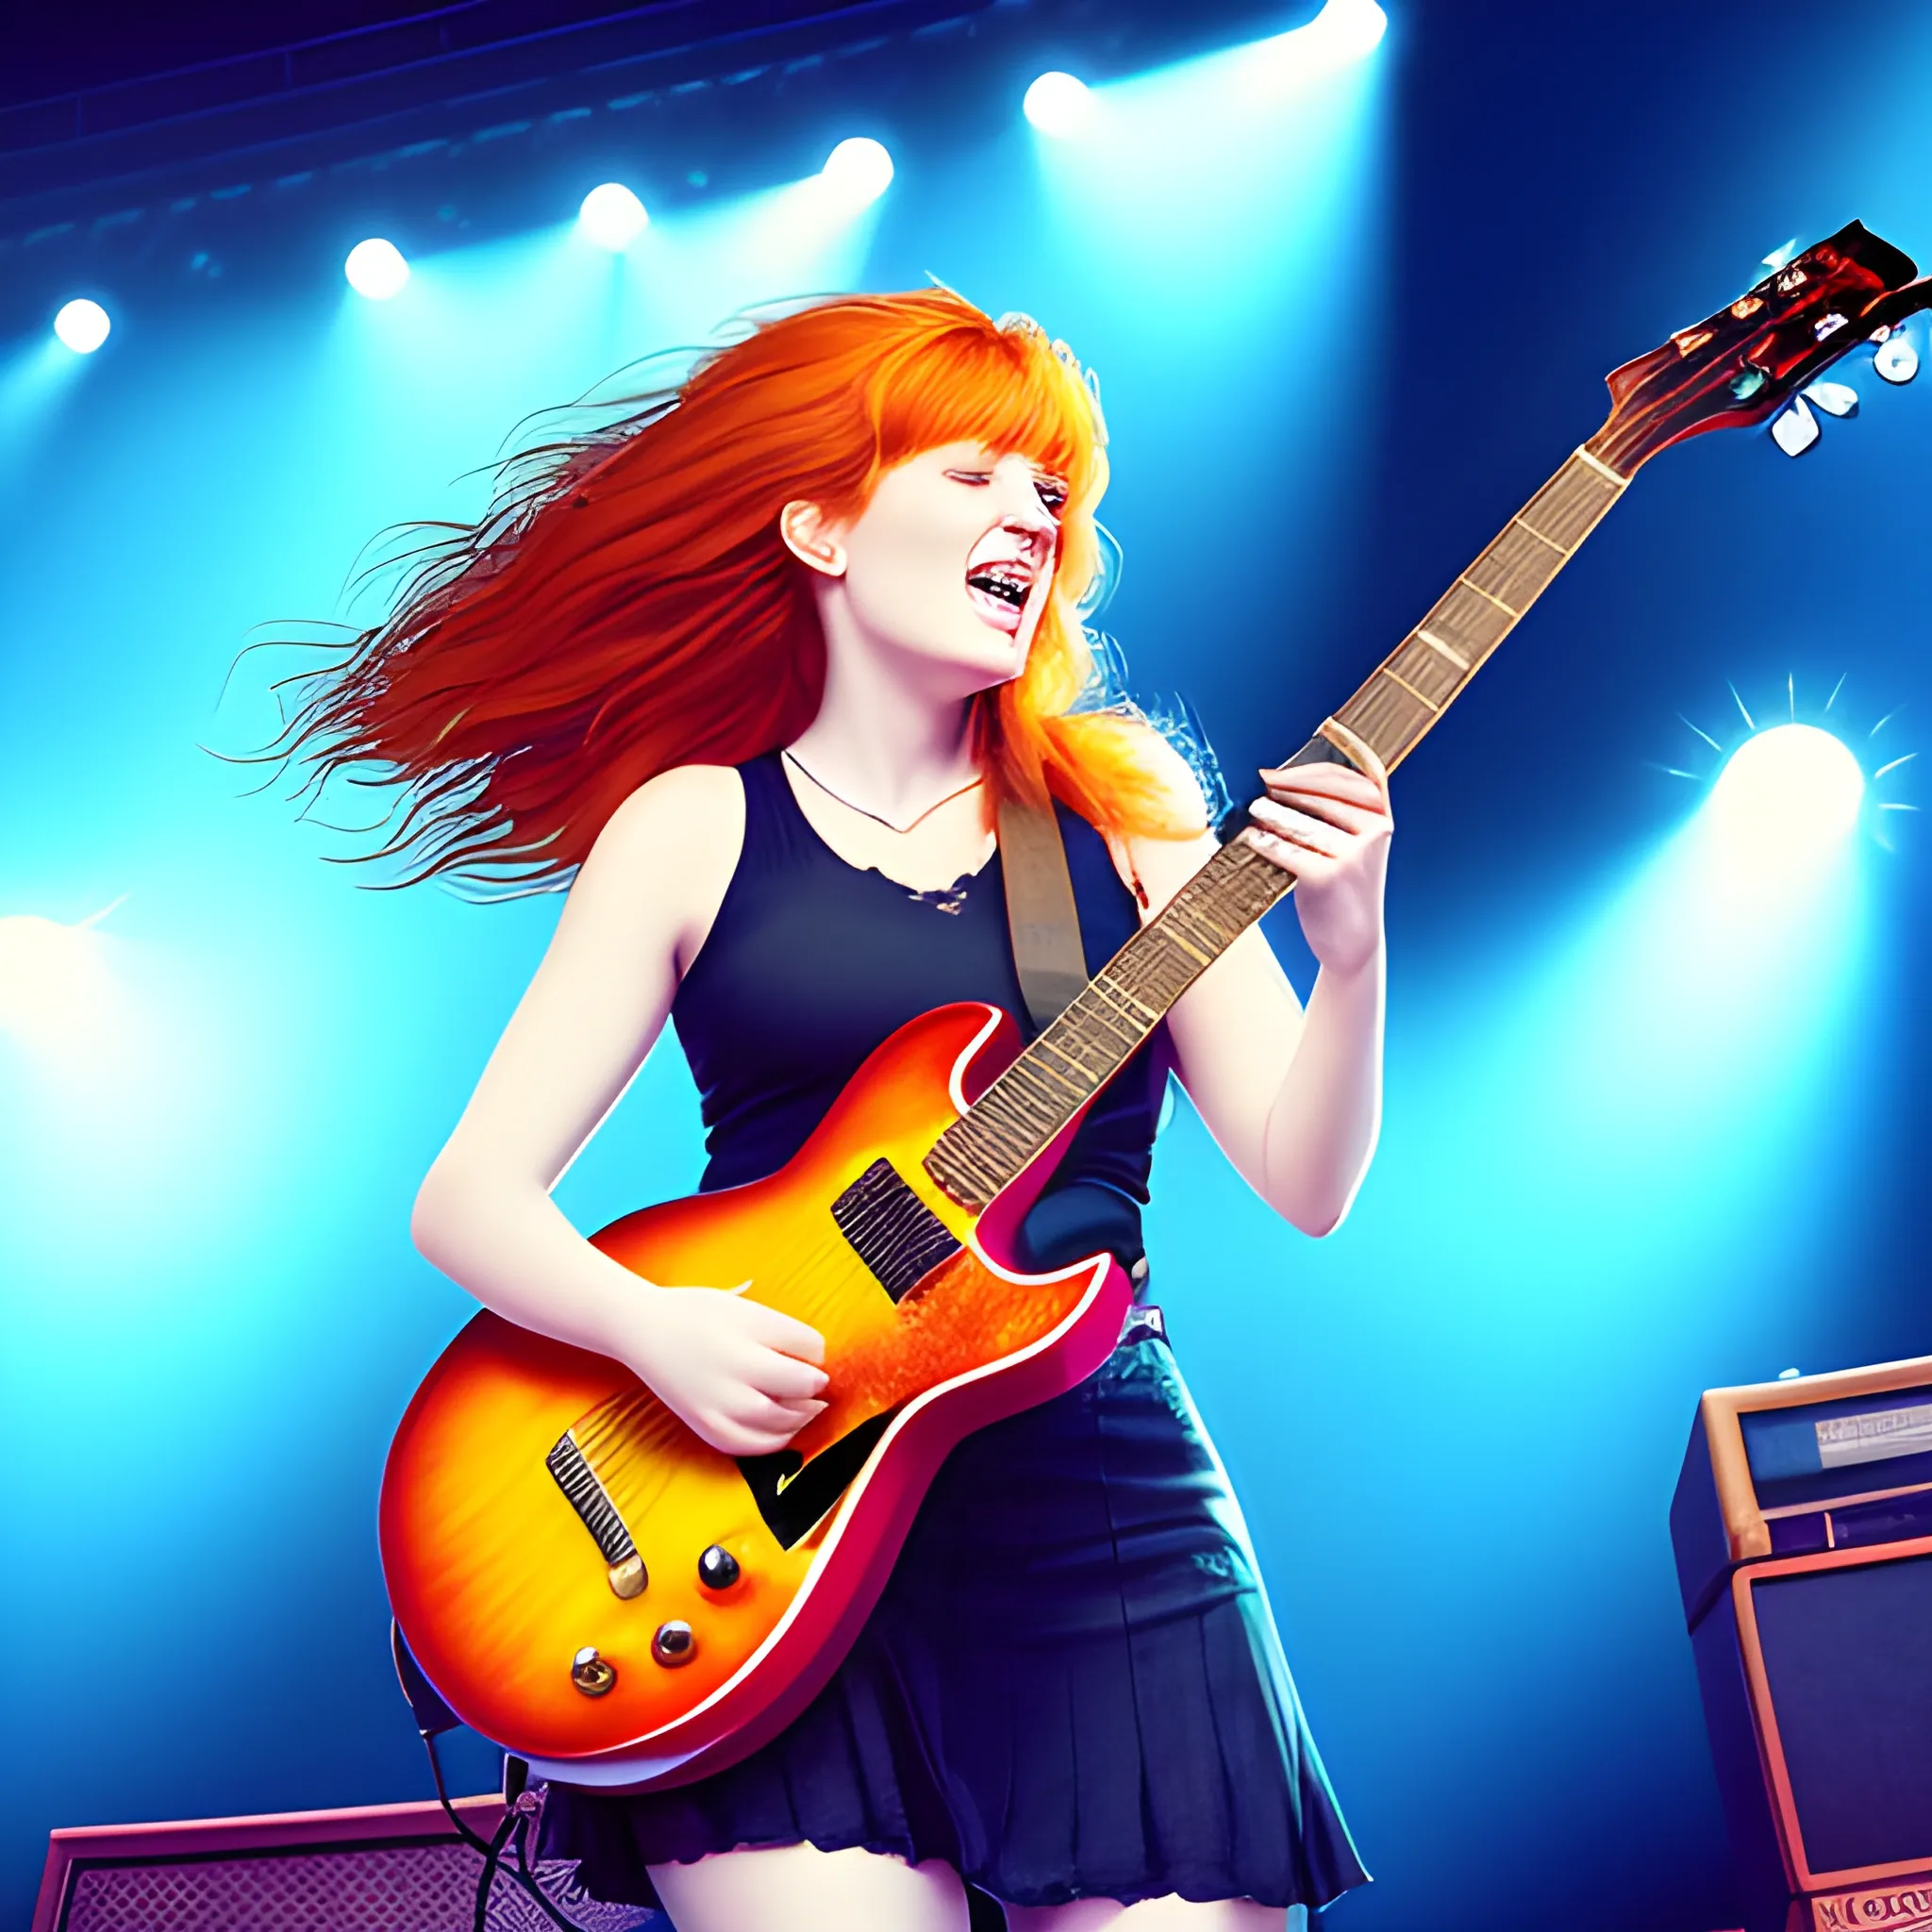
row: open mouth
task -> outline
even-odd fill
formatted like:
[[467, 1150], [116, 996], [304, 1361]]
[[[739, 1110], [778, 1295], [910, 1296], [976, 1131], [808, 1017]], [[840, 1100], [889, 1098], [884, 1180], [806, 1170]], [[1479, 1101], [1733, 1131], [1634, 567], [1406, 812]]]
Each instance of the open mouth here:
[[1014, 555], [1017, 546], [1024, 543], [1029, 552], [1039, 546], [1008, 531], [995, 531], [980, 543], [969, 560], [964, 582], [976, 613], [986, 622], [1009, 634], [1017, 633], [1040, 573], [1040, 561], [1034, 555]]

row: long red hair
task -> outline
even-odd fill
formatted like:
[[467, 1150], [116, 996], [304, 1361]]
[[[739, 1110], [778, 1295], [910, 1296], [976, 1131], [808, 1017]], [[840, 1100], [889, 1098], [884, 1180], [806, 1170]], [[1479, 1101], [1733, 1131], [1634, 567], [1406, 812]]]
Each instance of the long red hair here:
[[1129, 708], [1091, 707], [1095, 668], [1077, 609], [1100, 562], [1093, 516], [1108, 476], [1098, 397], [1069, 354], [1024, 317], [996, 322], [956, 293], [938, 290], [831, 299], [756, 326], [746, 338], [704, 358], [678, 390], [617, 405], [618, 419], [583, 435], [552, 441], [506, 465], [497, 500], [475, 525], [441, 525], [387, 617], [326, 669], [310, 675], [277, 751], [308, 767], [316, 786], [352, 766], [402, 794], [375, 857], [402, 858], [412, 880], [441, 874], [496, 891], [564, 885], [619, 804], [650, 777], [682, 763], [736, 764], [792, 741], [822, 702], [825, 649], [807, 571], [782, 543], [777, 518], [788, 500], [812, 500], [839, 519], [862, 511], [881, 474], [921, 451], [960, 440], [1022, 454], [1068, 482], [1055, 580], [1024, 673], [981, 702], [979, 725], [990, 796], [1059, 797], [1106, 832], [1175, 836], [1201, 829], [1204, 808], [1175, 790], [1151, 727]]

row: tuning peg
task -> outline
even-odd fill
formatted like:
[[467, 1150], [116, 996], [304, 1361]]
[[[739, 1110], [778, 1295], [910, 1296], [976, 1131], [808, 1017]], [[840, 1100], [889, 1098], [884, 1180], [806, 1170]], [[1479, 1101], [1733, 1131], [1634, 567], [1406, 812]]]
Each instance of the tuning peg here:
[[1858, 398], [1855, 390], [1844, 384], [1827, 380], [1819, 380], [1806, 387], [1802, 393], [1815, 407], [1835, 418], [1846, 418], [1857, 414]]
[[1919, 356], [1908, 338], [1902, 330], [1894, 330], [1878, 345], [1874, 357], [1874, 365], [1875, 373], [1890, 384], [1903, 384], [1911, 381], [1919, 370]]
[[1820, 425], [1801, 394], [1794, 398], [1772, 421], [1771, 433], [1777, 445], [1787, 456], [1795, 458], [1808, 450], [1820, 439]]

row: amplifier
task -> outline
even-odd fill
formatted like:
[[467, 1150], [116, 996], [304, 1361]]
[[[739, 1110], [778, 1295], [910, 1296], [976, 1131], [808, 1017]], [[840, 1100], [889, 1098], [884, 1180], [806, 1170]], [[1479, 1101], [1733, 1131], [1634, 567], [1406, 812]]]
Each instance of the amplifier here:
[[1852, 1927], [1932, 1928], [1932, 1357], [1705, 1392], [1670, 1512], [1679, 1580], [1749, 1932], [1846, 1932]]
[[[480, 1922], [493, 1932], [556, 1932], [554, 1921], [507, 1874], [497, 1877], [483, 1922], [474, 1919], [482, 1857], [456, 1833], [439, 1804], [431, 1802], [226, 1819], [57, 1830], [53, 1833], [31, 1932], [447, 1932]], [[546, 1893], [584, 1932], [633, 1932], [665, 1924], [660, 1914], [592, 1902], [570, 1887], [568, 1871], [540, 1864], [535, 1872]], [[479, 1796], [454, 1801], [465, 1824], [487, 1839], [504, 1817], [501, 1799]]]

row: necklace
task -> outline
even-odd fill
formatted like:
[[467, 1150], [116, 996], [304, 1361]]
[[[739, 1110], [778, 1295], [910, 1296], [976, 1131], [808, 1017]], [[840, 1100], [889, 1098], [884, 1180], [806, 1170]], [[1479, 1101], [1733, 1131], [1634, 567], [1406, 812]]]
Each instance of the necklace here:
[[790, 749], [786, 749], [781, 755], [791, 766], [802, 774], [810, 784], [839, 804], [899, 835], [908, 834], [944, 806], [980, 787], [985, 780], [978, 777], [941, 798], [905, 824], [901, 825], [847, 799], [827, 785], [802, 763]]

